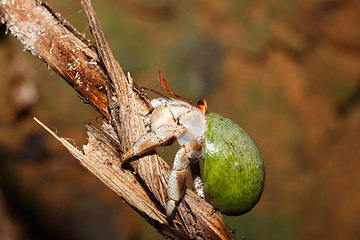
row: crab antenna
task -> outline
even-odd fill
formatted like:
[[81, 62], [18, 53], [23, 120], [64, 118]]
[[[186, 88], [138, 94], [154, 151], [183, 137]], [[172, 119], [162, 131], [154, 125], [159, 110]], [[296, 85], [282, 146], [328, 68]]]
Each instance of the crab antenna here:
[[207, 112], [207, 103], [205, 99], [202, 99], [197, 102], [197, 106], [205, 115]]
[[191, 106], [193, 102], [191, 99], [190, 99], [177, 94], [171, 91], [169, 86], [167, 82], [162, 76], [161, 71], [159, 71], [159, 76], [160, 80], [161, 88], [165, 90], [170, 94], [174, 96], [179, 98], [180, 99], [184, 99], [190, 102]]

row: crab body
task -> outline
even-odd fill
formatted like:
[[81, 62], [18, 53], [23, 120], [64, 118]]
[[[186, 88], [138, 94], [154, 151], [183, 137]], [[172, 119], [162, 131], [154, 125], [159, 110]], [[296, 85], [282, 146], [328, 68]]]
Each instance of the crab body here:
[[[164, 98], [158, 98], [150, 101], [154, 109], [147, 119], [148, 132], [141, 137], [134, 144], [123, 156], [124, 161], [128, 160], [135, 156], [142, 155], [159, 146], [168, 143], [173, 139], [177, 140], [181, 147], [175, 156], [173, 167], [169, 177], [167, 190], [168, 200], [166, 208], [167, 217], [171, 218], [184, 192], [187, 168], [191, 165], [195, 190], [200, 197], [206, 197], [218, 209], [226, 215], [237, 215], [247, 212], [259, 201], [264, 185], [264, 166], [261, 154], [255, 142], [242, 128], [232, 121], [217, 114], [212, 113], [206, 116], [205, 112], [183, 101]], [[203, 177], [199, 175], [200, 171], [192, 171], [197, 165], [199, 159], [204, 159]]]

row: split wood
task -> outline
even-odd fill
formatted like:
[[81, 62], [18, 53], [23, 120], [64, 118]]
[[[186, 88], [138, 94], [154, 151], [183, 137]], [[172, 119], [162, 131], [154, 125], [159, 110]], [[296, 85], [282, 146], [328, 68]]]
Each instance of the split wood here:
[[89, 124], [87, 125], [88, 137], [88, 144], [80, 151], [63, 138], [59, 137], [45, 126], [38, 121], [46, 129], [67, 148], [80, 162], [87, 169], [116, 193], [153, 226], [166, 238], [177, 239], [234, 239], [221, 214], [215, 210], [212, 206], [189, 189], [187, 189], [179, 205], [174, 221], [167, 220], [164, 209], [166, 203], [166, 187], [170, 168], [155, 152], [135, 160], [128, 164], [122, 164], [118, 161], [123, 151], [127, 149], [142, 135], [146, 132], [143, 118], [150, 110], [147, 99], [133, 82], [130, 75], [126, 76], [118, 63], [115, 59], [106, 41], [97, 18], [91, 4], [90, 0], [83, 0], [82, 4], [89, 21], [91, 31], [95, 39], [96, 48], [90, 42], [47, 4], [39, 0], [1, 0], [0, 5], [0, 18], [14, 36], [20, 40], [25, 49], [41, 59], [58, 74], [85, 99], [100, 112], [104, 119], [103, 125], [100, 130]]

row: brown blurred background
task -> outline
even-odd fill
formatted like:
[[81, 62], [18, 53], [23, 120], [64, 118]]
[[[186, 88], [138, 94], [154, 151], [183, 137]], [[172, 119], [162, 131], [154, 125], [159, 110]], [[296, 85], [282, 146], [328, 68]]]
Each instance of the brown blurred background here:
[[[229, 226], [236, 230], [237, 239], [360, 239], [360, 89], [360, 2], [355, 0], [269, 1], [227, 0], [223, 1], [113, 0], [93, 0], [94, 7], [113, 51], [125, 71], [130, 71], [136, 83], [160, 91], [157, 73], [161, 70], [175, 92], [196, 100], [203, 97], [207, 98], [210, 111], [219, 113], [236, 121], [253, 136], [263, 153], [266, 166], [266, 184], [262, 200], [250, 213], [237, 217], [226, 217]], [[78, 164], [62, 145], [55, 140], [31, 119], [35, 116], [51, 127], [56, 128], [61, 136], [72, 138], [78, 147], [86, 143], [85, 123], [89, 121], [94, 123], [99, 114], [79, 98], [77, 93], [38, 59], [22, 49], [22, 45], [1, 26], [0, 43], [0, 239], [161, 239], [160, 235], [111, 191]], [[90, 37], [87, 21], [79, 1], [63, 0], [47, 1], [81, 32]], [[164, 148], [159, 151], [171, 164], [174, 151]]]

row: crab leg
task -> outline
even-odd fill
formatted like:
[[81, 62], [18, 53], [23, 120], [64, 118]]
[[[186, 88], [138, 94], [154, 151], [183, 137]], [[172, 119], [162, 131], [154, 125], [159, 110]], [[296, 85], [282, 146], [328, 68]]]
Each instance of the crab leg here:
[[178, 202], [182, 197], [184, 192], [188, 166], [191, 161], [196, 159], [202, 154], [203, 148], [201, 143], [195, 142], [188, 142], [183, 145], [180, 150], [176, 153], [172, 170], [169, 177], [167, 190], [168, 200], [166, 208], [166, 213], [169, 218], [172, 218], [175, 209]]
[[195, 192], [198, 193], [196, 194], [202, 198], [205, 198], [204, 184], [202, 180], [201, 175], [199, 162], [197, 159], [196, 161], [192, 161], [190, 164], [190, 167], [193, 180]]
[[190, 161], [197, 159], [202, 155], [203, 148], [202, 144], [195, 140], [189, 130], [180, 125], [166, 125], [157, 128], [141, 137], [123, 156], [123, 161], [125, 162], [133, 157], [141, 155], [169, 141], [173, 138], [180, 139], [190, 139], [194, 140], [183, 144], [180, 150], [176, 153], [172, 170], [169, 177], [167, 190], [168, 198], [166, 209], [167, 216], [172, 217], [177, 204], [183, 195], [185, 187], [186, 174]]
[[184, 127], [177, 125], [166, 125], [159, 127], [147, 133], [138, 139], [135, 143], [128, 151], [124, 153], [123, 158], [124, 162], [132, 158], [132, 157], [139, 156], [167, 142], [178, 135], [182, 132], [184, 131]]

